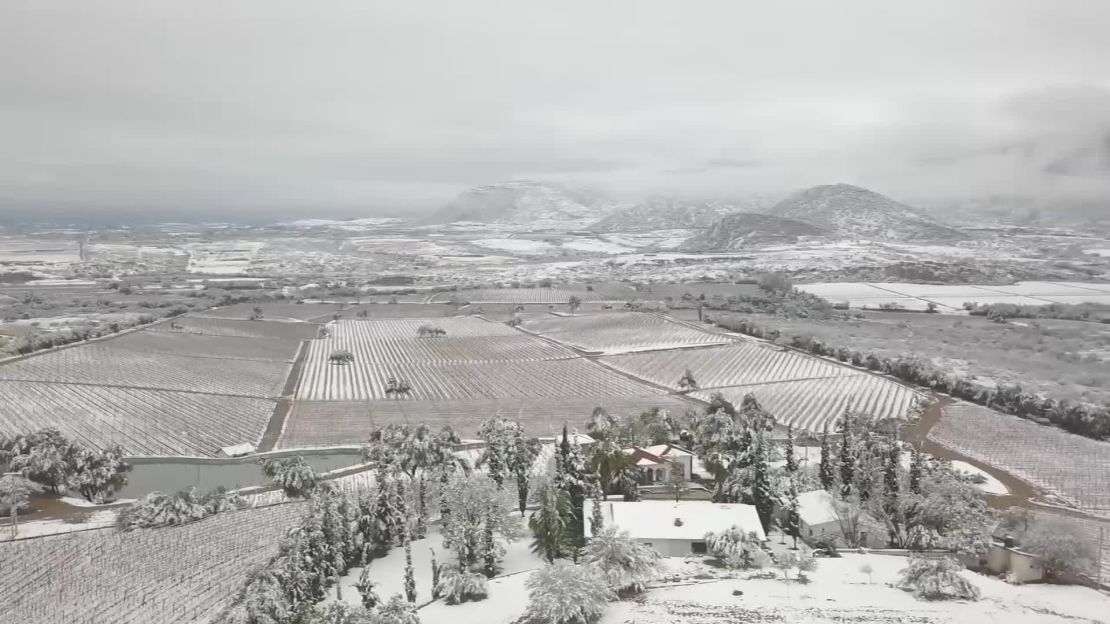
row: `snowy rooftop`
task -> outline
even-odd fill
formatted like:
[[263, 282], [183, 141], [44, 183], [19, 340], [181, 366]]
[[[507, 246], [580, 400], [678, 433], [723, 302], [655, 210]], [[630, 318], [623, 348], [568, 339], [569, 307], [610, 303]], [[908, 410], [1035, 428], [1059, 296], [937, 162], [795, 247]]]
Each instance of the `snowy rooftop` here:
[[237, 444], [220, 448], [220, 452], [228, 457], [237, 457], [250, 454], [256, 451], [254, 445], [248, 442]]
[[[723, 504], [704, 501], [654, 501], [626, 502], [609, 501], [601, 503], [604, 526], [614, 526], [637, 539], [700, 540], [709, 532], [726, 530], [735, 525], [743, 530], [757, 533], [761, 540], [765, 537], [755, 506], [743, 504]], [[593, 502], [585, 501], [587, 535], [592, 535], [592, 526], [589, 520]], [[676, 524], [676, 518], [682, 521]]]

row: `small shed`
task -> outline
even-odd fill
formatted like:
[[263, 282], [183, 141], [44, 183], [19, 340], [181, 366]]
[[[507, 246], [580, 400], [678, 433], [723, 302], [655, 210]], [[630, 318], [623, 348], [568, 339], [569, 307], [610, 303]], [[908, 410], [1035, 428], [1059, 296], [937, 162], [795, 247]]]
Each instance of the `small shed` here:
[[[605, 501], [600, 503], [604, 527], [614, 526], [621, 531], [627, 531], [632, 538], [640, 543], [651, 547], [664, 556], [673, 557], [707, 554], [706, 533], [726, 530], [736, 525], [745, 532], [755, 532], [762, 541], [766, 539], [754, 505], [713, 503], [706, 501], [649, 501], [631, 502]], [[591, 516], [593, 501], [585, 501], [586, 537], [592, 537], [594, 533]]]
[[885, 526], [863, 511], [854, 522], [841, 518], [831, 494], [824, 490], [814, 490], [798, 495], [800, 537], [810, 545], [823, 541], [845, 545], [844, 525], [855, 524], [857, 546], [869, 548], [883, 548], [887, 543]]

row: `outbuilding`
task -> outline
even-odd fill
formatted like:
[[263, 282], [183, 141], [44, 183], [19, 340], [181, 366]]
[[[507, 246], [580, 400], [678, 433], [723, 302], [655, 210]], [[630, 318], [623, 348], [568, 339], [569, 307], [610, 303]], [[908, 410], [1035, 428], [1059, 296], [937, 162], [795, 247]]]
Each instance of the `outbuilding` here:
[[[664, 556], [674, 557], [709, 554], [705, 538], [706, 533], [728, 530], [735, 525], [745, 532], [755, 532], [760, 540], [766, 540], [755, 506], [743, 504], [723, 504], [704, 501], [645, 501], [635, 502], [605, 501], [601, 503], [602, 527], [615, 527], [621, 531], [626, 531], [637, 542], [651, 547]], [[586, 537], [593, 537], [592, 514], [593, 501], [585, 501]]]

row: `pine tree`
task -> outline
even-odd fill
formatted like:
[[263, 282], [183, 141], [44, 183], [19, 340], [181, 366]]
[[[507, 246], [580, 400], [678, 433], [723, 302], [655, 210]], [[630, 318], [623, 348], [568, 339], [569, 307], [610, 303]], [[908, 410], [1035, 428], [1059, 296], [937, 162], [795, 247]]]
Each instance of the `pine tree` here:
[[922, 468], [923, 458], [920, 450], [914, 447], [911, 457], [911, 462], [909, 474], [909, 487], [911, 492], [916, 495], [921, 495]]
[[754, 470], [754, 477], [752, 492], [755, 506], [765, 533], [769, 532], [775, 501], [770, 479], [770, 471], [767, 454], [766, 444], [761, 431], [756, 438], [752, 462]]
[[901, 527], [901, 517], [899, 472], [901, 456], [901, 450], [897, 444], [892, 444], [888, 451], [884, 467], [883, 510], [888, 522], [888, 535], [890, 543], [896, 543]]
[[411, 542], [406, 531], [403, 536], [406, 563], [404, 573], [404, 588], [406, 599], [411, 603], [416, 603], [416, 588], [412, 559]]
[[821, 439], [821, 453], [819, 469], [819, 478], [823, 489], [830, 492], [835, 483], [835, 475], [832, 460], [832, 452], [828, 432], [828, 426], [826, 425], [823, 431]]
[[518, 426], [513, 435], [513, 447], [509, 469], [515, 478], [518, 497], [518, 507], [522, 518], [527, 506], [529, 490], [529, 481], [533, 466], [539, 454], [541, 446], [538, 440], [534, 438], [528, 439], [524, 438], [523, 429]]
[[791, 474], [797, 471], [799, 466], [798, 465], [795, 454], [794, 435], [792, 426], [788, 424], [787, 431], [787, 436], [785, 442], [785, 470]]

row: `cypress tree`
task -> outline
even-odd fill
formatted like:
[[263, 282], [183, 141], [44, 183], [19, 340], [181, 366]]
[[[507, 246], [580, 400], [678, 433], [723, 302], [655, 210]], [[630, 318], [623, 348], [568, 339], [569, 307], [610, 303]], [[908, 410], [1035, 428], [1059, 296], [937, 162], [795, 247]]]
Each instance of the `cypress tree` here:
[[493, 505], [488, 505], [486, 512], [482, 545], [483, 565], [483, 572], [488, 578], [492, 578], [496, 575], [497, 569], [497, 548], [494, 531], [495, 523], [494, 514], [495, 510]]
[[794, 437], [792, 425], [788, 425], [787, 430], [787, 435], [785, 443], [785, 470], [789, 473], [795, 473], [798, 469], [798, 464], [795, 454]]
[[411, 603], [416, 603], [416, 589], [414, 573], [412, 562], [411, 542], [407, 530], [403, 535], [404, 546], [406, 563], [404, 571], [404, 588], [406, 599]]
[[821, 453], [819, 469], [819, 478], [823, 489], [830, 492], [835, 483], [835, 477], [832, 459], [832, 452], [828, 432], [828, 426], [826, 425], [823, 431], [821, 439]]
[[432, 586], [432, 595], [433, 599], [439, 599], [438, 590], [441, 570], [439, 565], [438, 565], [434, 549], [429, 548], [431, 555], [431, 566], [432, 578], [431, 582]]
[[774, 496], [770, 480], [770, 471], [763, 433], [761, 431], [756, 438], [752, 463], [754, 470], [753, 495], [755, 506], [765, 533], [769, 533], [774, 506]]
[[922, 454], [918, 448], [914, 447], [912, 452], [909, 476], [909, 487], [911, 492], [916, 495], [920, 495], [921, 491], [922, 465]]
[[797, 478], [796, 474], [791, 473], [789, 477], [788, 490], [787, 495], [788, 499], [786, 523], [786, 532], [793, 538], [793, 548], [797, 549], [797, 541], [800, 534], [800, 519], [798, 495]]
[[418, 508], [416, 522], [416, 536], [418, 540], [427, 537], [427, 485], [425, 475], [421, 473], [418, 484], [418, 498], [417, 502]]
[[851, 419], [852, 414], [850, 404], [844, 414], [841, 423], [841, 436], [839, 455], [839, 466], [841, 489], [841, 494], [845, 496], [851, 494], [855, 480], [855, 458], [853, 446]]

